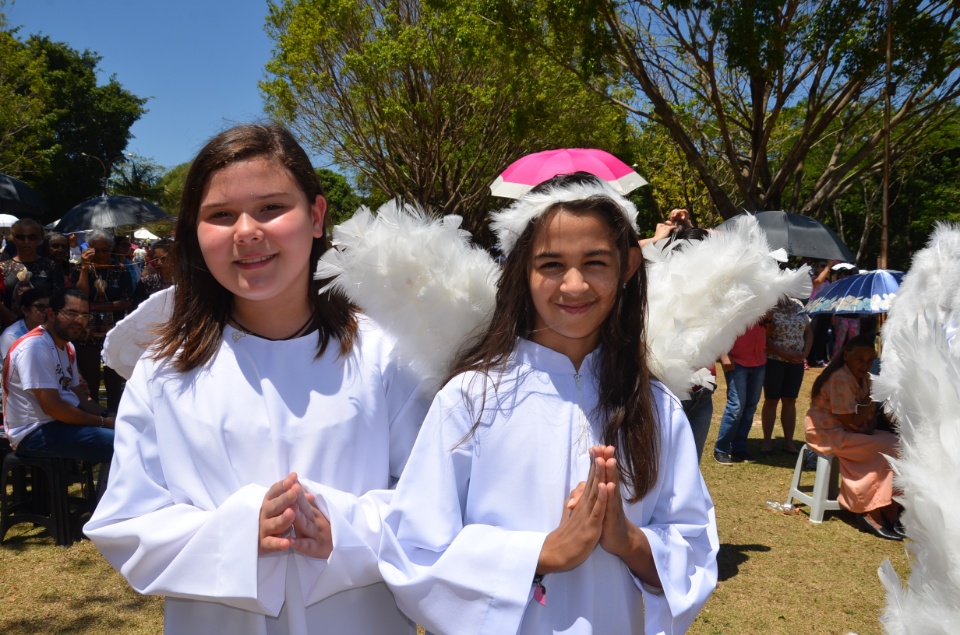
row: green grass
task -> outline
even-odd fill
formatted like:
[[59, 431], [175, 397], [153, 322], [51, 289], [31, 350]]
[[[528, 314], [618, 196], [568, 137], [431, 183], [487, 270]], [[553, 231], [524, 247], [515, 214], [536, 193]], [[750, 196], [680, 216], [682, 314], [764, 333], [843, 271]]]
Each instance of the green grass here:
[[[909, 573], [902, 543], [884, 541], [858, 531], [850, 512], [829, 512], [820, 526], [809, 523], [805, 506], [800, 515], [788, 516], [770, 511], [763, 506], [767, 499], [785, 500], [795, 462], [793, 457], [778, 453], [763, 463], [722, 467], [713, 461], [711, 451], [724, 401], [723, 379], [714, 399], [715, 415], [701, 468], [716, 505], [721, 544], [718, 587], [689, 632], [694, 635], [737, 633], [807, 635], [881, 634], [878, 618], [886, 600], [876, 570], [888, 558], [903, 579]], [[0, 632], [4, 635], [34, 635], [38, 633], [139, 635], [162, 632], [162, 603], [159, 598], [138, 596], [86, 540], [67, 548], [54, 547], [51, 537], [27, 524], [12, 528], [0, 549]], [[807, 372], [797, 412], [806, 412], [810, 386], [818, 371]], [[751, 433], [750, 450], [759, 457], [759, 417]], [[802, 413], [796, 437], [802, 443]], [[804, 484], [812, 484], [812, 473], [806, 471]], [[774, 447], [780, 447], [778, 423]]]

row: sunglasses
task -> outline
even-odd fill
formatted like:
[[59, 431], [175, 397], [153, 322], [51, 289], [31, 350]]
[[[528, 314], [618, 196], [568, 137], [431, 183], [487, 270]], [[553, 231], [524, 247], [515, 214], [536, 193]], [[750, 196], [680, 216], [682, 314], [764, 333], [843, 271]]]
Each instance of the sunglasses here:
[[35, 241], [40, 239], [40, 236], [36, 234], [24, 234], [18, 233], [14, 235], [14, 239], [22, 241]]
[[37, 302], [30, 306], [30, 308], [31, 308], [41, 312], [46, 311], [46, 310], [49, 306], [50, 305], [43, 303]]

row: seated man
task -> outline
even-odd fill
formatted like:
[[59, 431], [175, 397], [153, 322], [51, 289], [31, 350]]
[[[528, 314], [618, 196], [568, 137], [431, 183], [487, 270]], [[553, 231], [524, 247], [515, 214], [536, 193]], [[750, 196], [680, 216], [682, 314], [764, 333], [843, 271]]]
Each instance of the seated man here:
[[[112, 457], [114, 434], [114, 419], [90, 398], [77, 369], [75, 351], [70, 341], [81, 334], [90, 318], [88, 299], [80, 290], [70, 288], [56, 291], [51, 298], [43, 324], [24, 335], [13, 344], [3, 365], [4, 425], [12, 446], [21, 456], [71, 458], [94, 463], [109, 463]], [[101, 492], [106, 480], [101, 477], [97, 490]], [[101, 474], [105, 476], [105, 467], [101, 467]]]

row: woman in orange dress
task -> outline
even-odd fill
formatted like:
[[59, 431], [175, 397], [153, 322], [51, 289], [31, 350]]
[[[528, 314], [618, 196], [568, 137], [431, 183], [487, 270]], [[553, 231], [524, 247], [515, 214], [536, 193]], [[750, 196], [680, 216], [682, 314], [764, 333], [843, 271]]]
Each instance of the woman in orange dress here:
[[897, 457], [897, 436], [889, 432], [874, 430], [876, 415], [875, 406], [870, 397], [870, 370], [876, 357], [873, 338], [869, 336], [856, 336], [845, 343], [842, 350], [823, 371], [814, 383], [810, 408], [805, 419], [806, 439], [811, 448], [820, 453], [838, 456], [842, 478], [839, 501], [842, 506], [858, 514], [860, 529], [886, 539], [901, 540], [904, 532], [899, 520], [900, 506], [893, 499], [893, 472], [884, 455]]

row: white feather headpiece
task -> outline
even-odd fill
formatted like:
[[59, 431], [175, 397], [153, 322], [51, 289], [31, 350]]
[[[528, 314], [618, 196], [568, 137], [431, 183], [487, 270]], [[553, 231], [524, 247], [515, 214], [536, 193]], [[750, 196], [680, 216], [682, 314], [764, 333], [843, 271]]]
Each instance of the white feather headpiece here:
[[549, 187], [542, 191], [528, 193], [504, 210], [492, 213], [490, 226], [497, 236], [501, 252], [508, 256], [519, 238], [530, 222], [540, 216], [555, 204], [580, 200], [595, 196], [603, 196], [613, 200], [621, 210], [626, 219], [635, 231], [639, 232], [637, 221], [638, 213], [635, 205], [600, 178], [593, 181]]

